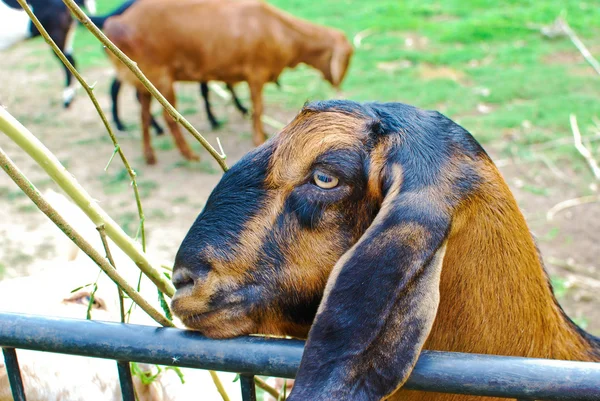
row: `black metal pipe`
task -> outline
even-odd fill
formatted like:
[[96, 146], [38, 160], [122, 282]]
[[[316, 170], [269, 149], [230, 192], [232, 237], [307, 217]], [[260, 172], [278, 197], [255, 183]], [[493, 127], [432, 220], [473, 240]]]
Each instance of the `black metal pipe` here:
[[242, 374], [240, 377], [241, 393], [243, 401], [257, 401], [255, 384], [254, 381], [254, 375], [250, 375]]
[[135, 393], [132, 376], [130, 365], [128, 361], [117, 361], [117, 365], [122, 396], [124, 401], [136, 401]]
[[[196, 332], [176, 329], [103, 322], [0, 313], [0, 347], [11, 347], [121, 360], [127, 360], [155, 364], [170, 365], [290, 378], [294, 376], [301, 358], [304, 342], [295, 340], [271, 339], [257, 337], [245, 337], [226, 340], [211, 340]], [[526, 399], [600, 401], [600, 363], [562, 361], [428, 351], [424, 351], [404, 388], [427, 391]]]
[[7, 373], [13, 397], [14, 401], [26, 401], [25, 393], [17, 357], [16, 351], [14, 348], [4, 347], [3, 352]]

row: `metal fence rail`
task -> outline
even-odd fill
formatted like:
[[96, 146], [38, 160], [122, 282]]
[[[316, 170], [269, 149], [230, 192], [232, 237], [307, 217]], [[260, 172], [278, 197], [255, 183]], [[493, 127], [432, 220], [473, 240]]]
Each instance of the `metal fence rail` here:
[[[0, 312], [0, 345], [4, 349], [15, 400], [22, 400], [19, 387], [20, 376], [14, 348], [19, 348], [110, 359], [243, 373], [241, 383], [245, 400], [254, 399], [253, 375], [262, 375], [293, 378], [301, 358], [303, 347], [302, 341], [248, 337], [225, 340], [211, 340], [195, 332], [176, 329], [82, 320], [55, 318]], [[404, 388], [416, 390], [513, 398], [525, 400], [600, 400], [600, 363], [575, 362], [428, 351], [424, 351]], [[123, 391], [127, 391], [127, 383], [122, 383]], [[16, 366], [16, 371], [11, 371], [11, 366]]]

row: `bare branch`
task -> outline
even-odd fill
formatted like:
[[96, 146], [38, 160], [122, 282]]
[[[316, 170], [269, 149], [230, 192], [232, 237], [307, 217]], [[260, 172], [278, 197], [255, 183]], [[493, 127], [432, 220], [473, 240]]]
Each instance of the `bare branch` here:
[[[106, 236], [104, 225], [101, 225], [96, 227], [100, 235], [101, 239], [106, 255], [106, 257], [112, 266], [116, 269], [116, 265], [112, 256]], [[123, 292], [120, 286], [117, 285], [118, 292], [119, 298], [119, 306], [121, 322], [125, 324], [125, 318], [124, 301]]]
[[277, 400], [281, 397], [279, 393], [276, 389], [272, 387], [266, 382], [260, 378], [255, 376], [255, 384], [260, 388], [267, 392]]
[[576, 117], [574, 114], [570, 114], [570, 122], [573, 135], [574, 139], [574, 144], [576, 148], [579, 152], [585, 159], [590, 167], [596, 179], [600, 181], [600, 168], [597, 161], [594, 158], [592, 154], [584, 145], [582, 141], [582, 137], [577, 123]]
[[556, 22], [556, 23], [570, 39], [580, 52], [588, 63], [589, 63], [596, 72], [596, 73], [600, 75], [600, 63], [595, 59], [591, 53], [584, 44], [579, 38], [569, 25], [563, 17], [559, 17]]
[[376, 31], [372, 28], [368, 28], [356, 34], [353, 39], [353, 43], [355, 48], [358, 49], [362, 46], [362, 40], [363, 40], [367, 37], [373, 34]]
[[566, 200], [559, 203], [554, 206], [547, 212], [546, 217], [549, 222], [560, 212], [566, 209], [580, 205], [598, 202], [600, 202], [600, 195], [593, 195], [587, 196]]

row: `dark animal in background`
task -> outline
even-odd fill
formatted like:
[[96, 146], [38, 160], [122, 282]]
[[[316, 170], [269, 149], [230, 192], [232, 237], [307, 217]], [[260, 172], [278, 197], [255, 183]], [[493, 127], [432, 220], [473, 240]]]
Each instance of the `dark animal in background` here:
[[[112, 110], [113, 120], [118, 130], [122, 131], [126, 131], [126, 128], [120, 119], [118, 109], [118, 95], [120, 91], [122, 83], [118, 78], [115, 78], [111, 85], [111, 90]], [[200, 91], [203, 98], [207, 115], [212, 128], [215, 129], [221, 125], [217, 120], [212, 112], [209, 97], [209, 88], [207, 82], [202, 82], [200, 85]], [[227, 88], [231, 94], [236, 108], [245, 116], [249, 111], [242, 105], [235, 92], [233, 86], [228, 84]], [[151, 114], [150, 123], [158, 135], [162, 135], [165, 132], [161, 126]], [[140, 101], [140, 96], [138, 91], [136, 91], [136, 98]]]
[[[111, 86], [112, 114], [114, 122], [118, 130], [125, 131], [126, 129], [119, 116], [118, 107], [118, 97], [122, 83], [118, 78], [114, 78]], [[131, 0], [124, 3], [116, 9], [106, 15], [100, 16], [91, 16], [90, 18], [95, 25], [102, 30], [107, 20], [111, 17], [123, 14], [133, 4], [138, 0]], [[212, 128], [215, 129], [219, 127], [219, 123], [212, 112], [209, 100], [209, 90], [206, 81], [200, 84], [200, 91], [204, 101], [206, 112]], [[232, 86], [228, 84], [227, 88], [230, 92], [236, 108], [244, 115], [249, 112], [240, 102]], [[152, 115], [151, 117], [151, 124], [159, 136], [164, 133], [163, 128], [158, 123]], [[136, 91], [136, 96], [139, 101], [139, 95]]]
[[586, 361], [600, 361], [600, 340], [577, 327], [560, 308], [525, 220], [511, 192], [488, 155], [468, 132], [441, 114], [398, 103], [357, 103], [344, 100], [310, 103], [277, 136], [245, 156], [222, 177], [177, 252], [172, 280], [177, 290], [172, 302], [173, 311], [188, 326], [216, 339], [257, 333], [309, 337], [289, 400], [367, 400], [454, 401], [502, 399], [401, 390], [422, 349]]
[[[28, 0], [28, 4], [56, 44], [70, 62], [75, 66], [76, 64], [72, 54], [72, 48], [76, 26], [69, 10], [61, 0]], [[40, 36], [39, 32], [20, 5], [16, 0], [0, 0], [0, 52], [24, 40]], [[66, 108], [71, 104], [75, 96], [76, 84], [73, 80], [73, 76], [64, 65], [66, 79], [65, 88], [63, 92], [63, 104]], [[76, 0], [77, 4], [86, 8], [92, 15], [96, 10], [95, 0]]]
[[[324, 78], [336, 87], [340, 85], [346, 73], [353, 50], [348, 40], [341, 31], [313, 24], [293, 17], [259, 0], [209, 0], [205, 1], [181, 0], [175, 2], [168, 0], [146, 0], [136, 3], [122, 15], [108, 19], [105, 25], [105, 31], [108, 37], [131, 58], [136, 61], [145, 74], [171, 103], [175, 102], [174, 81], [206, 82], [214, 80], [232, 84], [244, 81], [248, 83], [253, 107], [253, 141], [258, 145], [267, 139], [261, 121], [263, 109], [262, 89], [267, 82], [275, 82], [286, 67], [294, 67], [300, 63], [305, 63], [321, 71]], [[151, 96], [129, 71], [113, 56], [109, 55], [116, 69], [119, 79], [137, 86], [142, 104], [143, 147], [146, 160], [150, 165], [156, 162], [149, 134]], [[165, 119], [183, 156], [188, 159], [197, 159], [185, 141], [177, 124], [165, 112]]]

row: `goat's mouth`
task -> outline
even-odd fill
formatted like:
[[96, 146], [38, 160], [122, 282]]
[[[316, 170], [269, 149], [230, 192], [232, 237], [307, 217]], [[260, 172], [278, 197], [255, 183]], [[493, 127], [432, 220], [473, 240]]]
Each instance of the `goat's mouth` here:
[[254, 322], [250, 318], [240, 305], [229, 305], [226, 307], [221, 307], [202, 312], [194, 312], [187, 314], [180, 314], [179, 317], [183, 324], [190, 329], [196, 330], [209, 337], [216, 338], [228, 338], [248, 334], [250, 334], [255, 326]]

